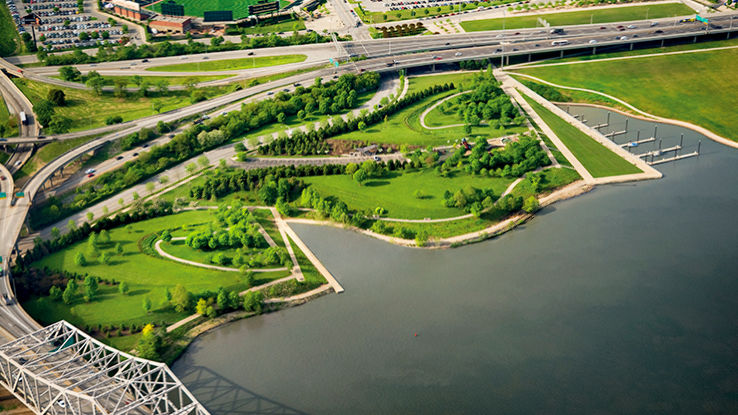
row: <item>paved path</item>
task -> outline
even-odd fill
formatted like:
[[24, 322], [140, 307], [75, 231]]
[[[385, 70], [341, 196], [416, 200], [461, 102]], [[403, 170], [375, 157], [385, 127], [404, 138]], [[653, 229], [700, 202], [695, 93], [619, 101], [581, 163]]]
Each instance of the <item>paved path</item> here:
[[[155, 249], [159, 255], [168, 259], [181, 263], [194, 266], [221, 271], [236, 272], [240, 272], [240, 269], [236, 268], [227, 267], [205, 264], [193, 261], [183, 259], [167, 253], [160, 246], [163, 240], [158, 240], [155, 244]], [[248, 269], [248, 271], [260, 273], [282, 271], [286, 271], [287, 267], [280, 267], [282, 268], [259, 269]], [[176, 237], [171, 240], [182, 240], [187, 239], [184, 237]]]
[[268, 304], [282, 303], [300, 300], [308, 299], [311, 297], [322, 293], [333, 288], [330, 284], [324, 284], [316, 288], [307, 292], [287, 297], [279, 297], [266, 299], [264, 302]]
[[420, 116], [420, 120], [421, 126], [425, 128], [430, 130], [434, 130], [450, 128], [463, 126], [466, 124], [455, 124], [436, 127], [430, 127], [426, 125], [425, 120], [426, 115], [434, 109], [446, 101], [456, 97], [462, 95], [472, 92], [473, 91], [464, 91], [452, 95], [445, 98], [435, 103], [424, 111]]
[[287, 235], [286, 229], [287, 227], [284, 221], [279, 213], [276, 208], [272, 207], [268, 207], [273, 216], [279, 232], [282, 239], [283, 239], [285, 246], [292, 261], [293, 265], [291, 272], [296, 276], [298, 281], [304, 281], [304, 274], [303, 274], [296, 256]]
[[[738, 142], [729, 139], [716, 134], [709, 130], [700, 126], [684, 121], [662, 117], [648, 113], [639, 109], [625, 101], [611, 95], [594, 90], [582, 88], [565, 86], [552, 83], [536, 77], [525, 74], [518, 73], [514, 73], [515, 75], [525, 77], [533, 80], [542, 83], [558, 88], [585, 92], [599, 95], [614, 101], [634, 111], [649, 120], [653, 120], [690, 129], [704, 135], [712, 140], [730, 147], [738, 148]], [[632, 116], [632, 114], [627, 115]]]

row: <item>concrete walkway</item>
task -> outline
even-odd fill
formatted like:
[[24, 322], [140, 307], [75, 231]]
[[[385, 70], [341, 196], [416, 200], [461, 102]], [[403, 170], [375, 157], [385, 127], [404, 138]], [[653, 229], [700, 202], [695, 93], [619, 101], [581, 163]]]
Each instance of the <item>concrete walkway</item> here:
[[[236, 268], [227, 267], [205, 264], [193, 261], [186, 260], [167, 253], [160, 246], [163, 240], [158, 240], [155, 244], [155, 249], [157, 253], [163, 257], [180, 263], [214, 270], [232, 272], [240, 272], [240, 269]], [[260, 273], [283, 271], [287, 270], [286, 266], [280, 268], [258, 269], [248, 269], [248, 271]], [[171, 240], [182, 240], [187, 239], [184, 237], [176, 237]]]
[[268, 207], [273, 216], [279, 232], [284, 242], [285, 246], [292, 261], [293, 265], [291, 270], [292, 274], [296, 275], [297, 281], [303, 281], [305, 279], [296, 256], [289, 240], [287, 234], [286, 230], [287, 226], [279, 213], [276, 208], [272, 207]]
[[434, 130], [450, 128], [464, 126], [465, 123], [448, 125], [436, 127], [429, 127], [425, 122], [425, 117], [434, 109], [446, 101], [465, 94], [472, 92], [473, 91], [464, 91], [452, 95], [445, 98], [435, 103], [424, 111], [420, 116], [420, 122], [422, 127], [430, 130]]
[[[679, 126], [690, 129], [704, 135], [712, 140], [730, 147], [738, 148], [738, 142], [729, 139], [716, 134], [709, 130], [700, 126], [684, 121], [662, 117], [648, 113], [639, 109], [625, 101], [611, 95], [597, 91], [589, 89], [560, 85], [552, 83], [536, 77], [525, 74], [513, 73], [517, 76], [521, 76], [553, 87], [590, 93], [602, 96], [618, 103], [634, 111], [649, 120]], [[628, 114], [630, 117], [634, 114]]]

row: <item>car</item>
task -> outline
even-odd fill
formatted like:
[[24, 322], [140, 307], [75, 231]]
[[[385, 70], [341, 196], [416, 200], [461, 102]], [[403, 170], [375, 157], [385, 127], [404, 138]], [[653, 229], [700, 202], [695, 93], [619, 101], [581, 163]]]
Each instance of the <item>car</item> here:
[[208, 56], [205, 56], [201, 59], [206, 60], [210, 59], [209, 58]]
[[435, 56], [434, 59], [435, 60], [439, 61], [443, 59], [442, 58], [438, 56]]
[[597, 44], [598, 42], [597, 40], [593, 39], [589, 41], [589, 44]]
[[254, 54], [254, 52], [248, 52], [247, 55], [249, 56], [253, 56]]
[[623, 25], [619, 25], [615, 28], [620, 29], [624, 28], [624, 26]]
[[228, 113], [227, 111], [222, 111], [220, 115], [222, 116], [226, 116]]
[[373, 160], [378, 162], [382, 160], [381, 159], [379, 156], [375, 156], [374, 155]]
[[[9, 305], [11, 304], [11, 300], [10, 299], [7, 295], [8, 294], [3, 293], [3, 298], [5, 305]], [[19, 378], [19, 381], [23, 379], [21, 378]]]
[[607, 28], [604, 26], [602, 26], [598, 29], [602, 30], [606, 30]]
[[293, 85], [294, 87], [298, 87], [302, 85], [299, 83], [294, 83]]
[[143, 143], [142, 148], [146, 148], [150, 145], [148, 144], [144, 144]]
[[90, 178], [94, 177], [95, 174], [94, 173], [90, 173], [86, 175], [88, 176], [86, 177]]
[[462, 56], [462, 52], [456, 52], [455, 55], [457, 57]]
[[17, 166], [21, 166], [22, 162], [19, 160], [15, 162], [14, 165], [14, 166], [19, 167]]
[[388, 62], [386, 63], [385, 63], [387, 67], [389, 67], [393, 66], [394, 63], [392, 62]]
[[140, 154], [138, 152], [134, 152], [136, 153], [133, 153], [132, 157], [136, 157]]
[[0, 176], [0, 180], [3, 181], [7, 180], [6, 176]]
[[66, 408], [66, 402], [64, 400], [60, 399], [55, 403], [61, 408]]
[[285, 88], [281, 91], [285, 92], [289, 92], [290, 90], [287, 88]]
[[664, 33], [663, 30], [657, 30], [652, 33], [656, 34], [660, 34]]
[[94, 173], [96, 170], [94, 168], [90, 168], [86, 170], [85, 173], [86, 174]]
[[145, 63], [149, 62], [149, 60], [148, 59], [144, 59], [140, 62]]
[[522, 33], [520, 32], [515, 32], [514, 35], [519, 35]]
[[629, 25], [628, 24], [627, 29], [635, 29], [638, 28], [634, 25]]
[[275, 93], [273, 91], [269, 91], [268, 90], [267, 95], [272, 95]]
[[121, 155], [120, 155], [116, 157], [117, 162], [118, 161], [123, 159], [125, 157]]
[[450, 42], [446, 42], [445, 45], [445, 46], [449, 46], [450, 44]]
[[653, 27], [658, 25], [658, 22], [651, 22], [650, 25], [650, 27]]
[[189, 58], [187, 56], [183, 56], [181, 59], [181, 60], [185, 60]]

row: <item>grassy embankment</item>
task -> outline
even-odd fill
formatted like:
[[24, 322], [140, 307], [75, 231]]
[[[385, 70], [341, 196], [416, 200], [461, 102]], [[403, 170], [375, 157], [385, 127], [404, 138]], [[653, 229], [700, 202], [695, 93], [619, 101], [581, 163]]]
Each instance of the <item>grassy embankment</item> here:
[[639, 6], [626, 6], [603, 9], [599, 9], [572, 11], [566, 11], [515, 17], [465, 21], [460, 24], [466, 32], [495, 30], [514, 29], [539, 27], [538, 18], [546, 19], [551, 26], [576, 25], [594, 23], [594, 24], [670, 17], [694, 14], [694, 10], [681, 3], [672, 4], [659, 4]]
[[32, 176], [36, 171], [55, 158], [68, 151], [101, 136], [101, 134], [60, 141], [51, 142], [44, 145], [32, 155], [30, 159], [24, 164], [22, 168], [13, 175], [16, 180], [25, 177]]
[[483, 7], [508, 4], [515, 0], [497, 0], [499, 1], [481, 2], [477, 5], [464, 3], [460, 4], [412, 9], [401, 10], [386, 12], [367, 12], [357, 8], [355, 10], [358, 15], [364, 22], [369, 24], [399, 21], [413, 19], [417, 19], [423, 17], [430, 17], [458, 12], [468, 10], [474, 10], [478, 7], [483, 6]]
[[[152, 255], [148, 245], [151, 241], [152, 232], [159, 232], [165, 229], [179, 228], [175, 235], [183, 234], [182, 227], [201, 225], [211, 222], [213, 218], [209, 211], [191, 211], [152, 219], [110, 230], [111, 242], [100, 245], [100, 253], [113, 251], [117, 242], [122, 245], [124, 253], [116, 256], [108, 266], [91, 257], [85, 240], [46, 257], [31, 266], [40, 269], [46, 267], [53, 271], [61, 270], [102, 277], [120, 282], [125, 281], [131, 289], [127, 295], [119, 294], [117, 285], [101, 285], [98, 297], [89, 303], [83, 302], [81, 295], [70, 305], [53, 301], [47, 296], [29, 299], [24, 305], [31, 315], [43, 323], [50, 323], [63, 318], [79, 326], [103, 324], [141, 324], [151, 322], [170, 324], [186, 317], [187, 313], [177, 313], [164, 303], [165, 291], [181, 283], [192, 293], [215, 291], [220, 287], [240, 291], [248, 288], [241, 273], [218, 271], [182, 264]], [[255, 284], [261, 284], [288, 275], [288, 271], [255, 273]], [[74, 260], [75, 255], [80, 252], [87, 256], [89, 264], [85, 266], [77, 265]], [[153, 303], [152, 312], [147, 314], [141, 305], [147, 296]], [[263, 214], [260, 220], [266, 218]]]
[[[233, 19], [240, 19], [248, 16], [248, 6], [257, 4], [260, 0], [221, 0], [213, 1], [191, 0], [175, 0], [176, 3], [184, 6], [185, 15], [190, 16], [204, 17], [204, 11], [219, 10], [229, 10], [233, 11]], [[156, 12], [161, 12], [161, 4], [164, 2], [158, 2], [145, 7]], [[280, 0], [280, 7], [285, 7], [291, 3], [285, 0]]]
[[732, 115], [732, 109], [738, 106], [738, 96], [730, 92], [738, 88], [738, 80], [724, 71], [734, 66], [738, 59], [738, 48], [661, 56], [653, 56], [611, 61], [591, 61], [586, 63], [519, 69], [518, 71], [559, 85], [584, 88], [602, 92], [623, 100], [641, 110], [659, 116], [687, 121], [706, 128], [724, 137], [738, 141], [738, 119]]
[[246, 58], [215, 60], [203, 60], [196, 62], [148, 67], [146, 71], [169, 72], [190, 72], [238, 70], [274, 66], [302, 62], [307, 59], [307, 55], [301, 54], [294, 54], [290, 55], [265, 56]]
[[[338, 140], [361, 140], [373, 143], [402, 144], [423, 146], [430, 145], [445, 145], [464, 137], [469, 137], [473, 140], [493, 138], [513, 133], [525, 131], [525, 127], [513, 126], [501, 130], [482, 125], [473, 127], [470, 134], [465, 133], [463, 126], [432, 130], [422, 127], [420, 123], [420, 116], [424, 110], [433, 105], [434, 103], [458, 92], [458, 90], [453, 90], [430, 96], [390, 116], [386, 122], [382, 122], [369, 126], [363, 131], [357, 131], [333, 137]], [[424, 89], [430, 86], [452, 82], [458, 87], [474, 75], [471, 73], [456, 74], [409, 78], [408, 94]]]
[[11, 137], [19, 135], [18, 120], [17, 116], [10, 114], [8, 107], [2, 96], [0, 96], [0, 125], [4, 127], [0, 133], [0, 137]]
[[292, 20], [280, 22], [279, 23], [241, 28], [243, 34], [269, 34], [283, 32], [290, 32], [294, 31], [305, 30], [306, 28], [304, 21], [300, 19], [301, 20]]
[[526, 100], [547, 125], [551, 128], [572, 153], [595, 178], [628, 174], [640, 173], [641, 170], [559, 117], [530, 98], [525, 97]]
[[[191, 105], [190, 97], [188, 91], [172, 91], [162, 94], [158, 92], [150, 92], [148, 97], [139, 97], [133, 94], [120, 98], [116, 97], [110, 92], [104, 92], [99, 96], [90, 91], [63, 87], [25, 79], [14, 79], [15, 83], [34, 105], [39, 102], [46, 99], [51, 89], [60, 89], [65, 93], [67, 105], [63, 107], [56, 107], [55, 112], [72, 120], [72, 126], [70, 131], [79, 131], [99, 127], [105, 125], [105, 119], [112, 115], [120, 115], [125, 122], [156, 114], [152, 107], [152, 102], [156, 100], [162, 103], [161, 113], [167, 111]], [[199, 88], [210, 98], [226, 93], [227, 89], [223, 87]]]
[[0, 6], [0, 56], [9, 56], [20, 53], [23, 47], [23, 44], [17, 31], [16, 32], [16, 27], [9, 10], [5, 3]]
[[[141, 76], [142, 80], [154, 86], [149, 89], [155, 89], [156, 83], [162, 80], [166, 80], [170, 86], [175, 85], [183, 85], [191, 81], [195, 83], [199, 83], [216, 80], [225, 79], [235, 75], [212, 75], [210, 76], [170, 76], [166, 77], [162, 76]], [[136, 84], [133, 82], [134, 76], [102, 76], [105, 85], [112, 86], [119, 79], [126, 80], [126, 87], [136, 87]], [[62, 79], [61, 76], [53, 76], [53, 78]]]

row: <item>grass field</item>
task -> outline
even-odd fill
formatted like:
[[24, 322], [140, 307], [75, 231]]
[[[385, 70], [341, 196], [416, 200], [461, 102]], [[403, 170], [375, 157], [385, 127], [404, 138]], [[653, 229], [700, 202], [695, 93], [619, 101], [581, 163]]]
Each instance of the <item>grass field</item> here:
[[466, 21], [459, 23], [466, 32], [494, 30], [513, 29], [539, 27], [538, 18], [543, 18], [552, 26], [576, 25], [594, 23], [604, 23], [679, 16], [694, 14], [694, 10], [681, 3], [659, 4], [640, 6], [627, 6], [602, 9], [583, 10], [579, 11], [538, 14], [526, 16]]
[[303, 20], [290, 20], [288, 21], [280, 22], [278, 23], [260, 26], [245, 27], [241, 29], [243, 33], [248, 34], [267, 34], [283, 32], [290, 32], [294, 31], [305, 30], [306, 28]]
[[[166, 288], [172, 289], [176, 284], [181, 284], [194, 293], [217, 290], [221, 286], [231, 290], [242, 290], [247, 288], [239, 272], [222, 272], [182, 264], [145, 254], [139, 248], [140, 241], [152, 232], [192, 224], [206, 223], [214, 219], [209, 211], [189, 211], [173, 215], [156, 218], [132, 224], [130, 233], [125, 227], [110, 230], [111, 242], [100, 248], [101, 253], [112, 249], [116, 243], [122, 243], [124, 255], [116, 255], [110, 265], [99, 264], [96, 260], [89, 258], [90, 264], [84, 267], [74, 264], [74, 257], [79, 251], [88, 256], [86, 241], [73, 245], [66, 249], [48, 256], [34, 263], [33, 267], [84, 273], [118, 281], [126, 281], [130, 287], [129, 295], [118, 294], [117, 286], [102, 286], [99, 298], [89, 303], [80, 300], [68, 306], [61, 302], [53, 302], [47, 297], [35, 298], [23, 304], [27, 311], [38, 320], [48, 324], [63, 317], [74, 324], [87, 325], [99, 324], [142, 323], [153, 321], [173, 322], [185, 316], [162, 307]], [[265, 281], [288, 275], [284, 272], [259, 273], [257, 277]], [[149, 297], [154, 305], [152, 313], [147, 315], [142, 307], [144, 297]]]
[[378, 23], [398, 21], [436, 16], [446, 14], [457, 13], [460, 11], [473, 10], [480, 6], [491, 6], [511, 3], [515, 0], [500, 0], [496, 1], [486, 2], [478, 5], [464, 3], [460, 5], [452, 5], [401, 10], [386, 12], [363, 12], [358, 8], [356, 11], [365, 23]]
[[[465, 173], [453, 172], [451, 177], [440, 177], [434, 171], [425, 169], [417, 172], [390, 172], [387, 177], [369, 180], [362, 187], [348, 175], [320, 176], [304, 178], [305, 183], [309, 183], [324, 197], [335, 196], [348, 205], [349, 209], [364, 210], [374, 210], [378, 205], [387, 210], [387, 217], [407, 219], [444, 218], [466, 214], [462, 209], [443, 207], [443, 195], [446, 190], [453, 192], [469, 185], [480, 189], [493, 188], [495, 195], [500, 195], [514, 179], [495, 178], [469, 175]], [[421, 190], [425, 198], [419, 199], [412, 194], [417, 190]]]
[[407, 94], [420, 91], [435, 85], [440, 85], [453, 82], [458, 89], [460, 83], [463, 85], [465, 81], [469, 81], [475, 74], [474, 72], [464, 72], [460, 73], [455, 73], [438, 75], [422, 76], [417, 76], [406, 78], [406, 82], [409, 82]]
[[19, 53], [22, 47], [22, 42], [16, 29], [16, 27], [9, 10], [7, 6], [3, 3], [0, 7], [0, 56], [10, 56]]
[[[167, 81], [170, 86], [177, 85], [183, 85], [190, 80], [192, 80], [197, 83], [223, 79], [235, 76], [233, 75], [222, 75], [200, 76], [196, 76], [191, 76], [141, 76], [142, 79], [147, 82], [154, 85], [163, 79]], [[105, 85], [112, 86], [117, 79], [125, 79], [128, 87], [135, 87], [136, 85], [133, 81], [133, 76], [102, 76]], [[53, 76], [53, 78], [61, 79], [61, 76]]]
[[[200, 0], [175, 0], [176, 3], [184, 6], [184, 12], [186, 16], [192, 16], [203, 17], [205, 11], [232, 10], [234, 19], [240, 19], [248, 16], [248, 6], [257, 4], [260, 0], [208, 0], [204, 1]], [[145, 8], [161, 13], [161, 1]], [[284, 7], [291, 2], [280, 0], [280, 7]]]
[[579, 130], [533, 100], [524, 96], [533, 109], [556, 134], [566, 146], [590, 173], [594, 178], [637, 173], [641, 173], [641, 170]]
[[434, 145], [446, 145], [464, 137], [488, 139], [513, 133], [525, 131], [525, 127], [513, 126], [502, 130], [483, 125], [473, 127], [470, 134], [465, 133], [463, 126], [432, 130], [427, 129], [421, 126], [419, 118], [423, 111], [437, 101], [458, 92], [454, 90], [430, 96], [390, 116], [386, 122], [382, 122], [369, 126], [363, 131], [357, 131], [333, 137], [338, 140], [359, 140], [376, 143], [417, 145], [421, 146]]
[[[151, 105], [153, 100], [158, 100], [163, 104], [160, 113], [186, 106], [191, 105], [189, 94], [185, 91], [171, 91], [160, 97], [158, 93], [150, 93], [151, 97], [139, 98], [132, 95], [125, 98], [116, 98], [109, 92], [105, 92], [100, 96], [95, 95], [92, 91], [67, 88], [25, 79], [13, 80], [34, 105], [45, 99], [50, 89], [60, 89], [66, 94], [67, 106], [56, 108], [56, 113], [72, 119], [72, 126], [71, 131], [79, 131], [104, 126], [106, 118], [112, 115], [120, 115], [124, 122], [156, 114]], [[205, 92], [208, 97], [213, 97], [226, 92], [224, 88], [211, 87], [199, 89]]]
[[726, 74], [726, 68], [734, 67], [738, 59], [738, 49], [728, 49], [671, 55], [644, 57], [624, 60], [597, 62], [521, 69], [519, 72], [531, 75], [559, 85], [585, 88], [606, 93], [623, 100], [646, 112], [665, 117], [687, 121], [701, 126], [731, 140], [738, 141], [738, 120], [731, 109], [738, 107], [738, 96], [732, 93], [738, 86], [738, 78]]
[[0, 125], [5, 126], [4, 132], [0, 132], [0, 137], [12, 137], [18, 135], [18, 119], [15, 115], [11, 115], [5, 101], [1, 95], [0, 98]]
[[170, 72], [189, 72], [237, 70], [282, 65], [292, 63], [302, 62], [306, 60], [308, 56], [301, 54], [269, 56], [246, 58], [218, 60], [205, 60], [194, 63], [188, 63], [158, 66], [150, 67], [145, 70], [149, 71]]

